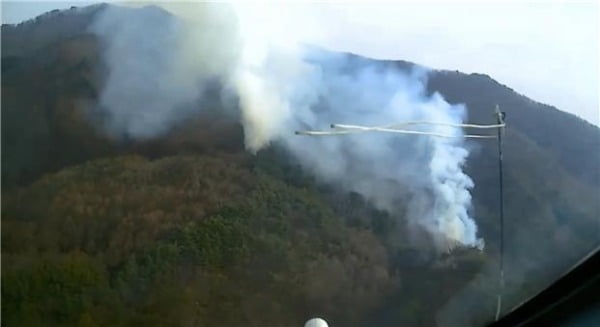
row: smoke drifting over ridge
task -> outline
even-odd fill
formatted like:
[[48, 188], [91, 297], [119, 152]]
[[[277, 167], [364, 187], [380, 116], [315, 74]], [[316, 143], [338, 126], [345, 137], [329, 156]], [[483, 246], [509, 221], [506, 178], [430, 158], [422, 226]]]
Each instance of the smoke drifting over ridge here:
[[[100, 103], [111, 114], [106, 128], [112, 133], [141, 138], [158, 136], [195, 111], [189, 104], [201, 98], [204, 86], [213, 78], [218, 78], [238, 97], [247, 150], [256, 152], [273, 141], [285, 146], [307, 170], [324, 181], [361, 194], [379, 208], [407, 219], [410, 223], [430, 231], [437, 246], [443, 248], [456, 243], [472, 246], [481, 246], [475, 223], [469, 215], [472, 181], [461, 169], [468, 155], [461, 138], [450, 139], [390, 134], [366, 134], [319, 138], [293, 135], [296, 129], [323, 129], [334, 123], [386, 125], [409, 120], [426, 120], [449, 123], [461, 123], [465, 114], [465, 107], [448, 105], [440, 95], [426, 96], [425, 91], [427, 72], [417, 69], [409, 74], [344, 55], [333, 54], [303, 46], [317, 30], [303, 30], [280, 12], [269, 11], [267, 5], [235, 6], [220, 4], [188, 4], [176, 6], [161, 6], [176, 16], [171, 16], [155, 6], [134, 10], [118, 7], [108, 7], [98, 17], [90, 29], [101, 37], [106, 46], [105, 60], [110, 72]], [[423, 130], [460, 136], [461, 129], [429, 125]]]
[[[226, 6], [207, 8], [191, 4], [185, 6], [194, 13], [194, 19], [181, 19], [168, 13], [156, 6], [148, 6], [141, 8], [133, 8], [117, 6], [107, 6], [97, 15], [95, 20], [90, 26], [90, 31], [100, 36], [105, 48], [103, 58], [109, 70], [109, 74], [100, 98], [100, 103], [109, 114], [105, 126], [108, 132], [118, 137], [149, 138], [164, 133], [177, 122], [189, 116], [195, 108], [190, 105], [199, 99], [210, 81], [223, 75], [234, 60], [235, 38], [219, 26], [221, 16], [226, 14]], [[170, 6], [184, 13], [183, 8]], [[229, 30], [233, 32], [233, 25], [229, 24]], [[204, 22], [200, 27], [198, 21]]]

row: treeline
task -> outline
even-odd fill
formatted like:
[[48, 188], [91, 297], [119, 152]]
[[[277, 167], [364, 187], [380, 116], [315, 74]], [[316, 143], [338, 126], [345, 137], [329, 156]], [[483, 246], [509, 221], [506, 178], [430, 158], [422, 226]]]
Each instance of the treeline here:
[[[39, 326], [214, 325], [223, 326], [296, 325], [311, 315], [320, 315], [339, 325], [356, 326], [374, 319], [373, 313], [398, 311], [399, 321], [434, 323], [421, 314], [439, 303], [423, 301], [432, 295], [405, 282], [430, 274], [439, 299], [449, 296], [477, 270], [483, 258], [475, 252], [463, 252], [460, 273], [431, 268], [413, 272], [401, 270], [391, 264], [386, 246], [369, 228], [348, 226], [311, 186], [292, 186], [281, 181], [247, 158], [222, 155], [217, 157], [179, 156], [152, 161], [136, 156], [97, 160], [49, 175], [27, 187], [2, 197], [2, 318], [5, 326]], [[390, 298], [404, 305], [391, 307]]]

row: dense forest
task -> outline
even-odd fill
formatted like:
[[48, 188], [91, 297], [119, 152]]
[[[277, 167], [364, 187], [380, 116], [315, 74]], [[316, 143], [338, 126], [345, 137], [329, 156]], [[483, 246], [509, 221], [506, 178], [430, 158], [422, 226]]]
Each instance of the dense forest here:
[[[342, 192], [333, 185], [322, 183], [298, 166], [277, 142], [253, 155], [244, 150], [243, 131], [236, 113], [222, 111], [220, 102], [206, 96], [195, 115], [160, 137], [145, 140], [115, 139], [95, 127], [104, 113], [94, 107], [108, 72], [102, 61], [102, 45], [95, 35], [86, 32], [86, 25], [105, 5], [52, 12], [19, 25], [2, 25], [2, 326], [299, 326], [310, 316], [322, 316], [333, 326], [477, 326], [493, 318], [497, 285], [496, 266], [498, 255], [498, 200], [497, 151], [495, 142], [473, 143], [465, 171], [474, 179], [473, 209], [486, 249], [458, 248], [443, 255], [413, 242], [404, 220], [377, 209], [359, 194]], [[525, 97], [485, 75], [445, 71], [429, 71], [428, 92], [440, 92], [448, 102], [466, 104], [469, 122], [490, 123], [496, 104], [508, 113], [505, 143], [506, 265], [507, 279], [506, 310], [545, 286], [600, 242], [600, 129], [580, 119]], [[379, 64], [406, 71], [415, 64], [401, 61], [383, 61]], [[351, 60], [375, 61], [350, 54], [342, 54]]]

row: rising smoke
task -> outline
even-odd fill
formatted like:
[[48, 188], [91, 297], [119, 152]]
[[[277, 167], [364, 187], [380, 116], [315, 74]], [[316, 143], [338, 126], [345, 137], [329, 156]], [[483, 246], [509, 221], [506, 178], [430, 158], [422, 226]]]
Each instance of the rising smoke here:
[[[406, 72], [356, 57], [328, 52], [305, 46], [307, 31], [294, 26], [297, 22], [264, 6], [230, 6], [222, 4], [196, 4], [182, 7], [162, 6], [182, 19], [176, 19], [155, 6], [135, 10], [117, 7], [105, 9], [92, 25], [92, 31], [102, 37], [106, 51], [105, 58], [110, 74], [101, 97], [101, 104], [111, 114], [106, 128], [114, 134], [142, 138], [160, 135], [191, 113], [189, 104], [201, 97], [205, 82], [217, 75], [238, 98], [247, 150], [254, 153], [274, 141], [285, 146], [305, 169], [325, 182], [337, 185], [345, 190], [358, 192], [380, 209], [405, 217], [410, 224], [427, 229], [440, 249], [456, 244], [480, 246], [475, 223], [469, 215], [472, 181], [462, 170], [468, 154], [461, 138], [446, 139], [431, 137], [372, 134], [320, 137], [296, 136], [293, 131], [301, 129], [327, 129], [331, 123], [382, 125], [410, 120], [425, 120], [449, 123], [461, 123], [466, 109], [460, 105], [450, 105], [438, 94], [426, 95], [427, 71], [421, 68]], [[462, 130], [448, 127], [430, 126], [422, 130], [461, 136]]]

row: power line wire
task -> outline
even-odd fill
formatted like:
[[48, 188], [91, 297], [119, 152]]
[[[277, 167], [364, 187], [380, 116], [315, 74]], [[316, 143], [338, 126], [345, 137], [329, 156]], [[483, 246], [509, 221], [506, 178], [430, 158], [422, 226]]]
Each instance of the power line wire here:
[[459, 134], [454, 135], [450, 134], [403, 129], [399, 127], [414, 125], [436, 125], [453, 127], [476, 128], [483, 129], [504, 127], [504, 124], [485, 125], [469, 124], [457, 124], [440, 122], [424, 121], [411, 121], [398, 124], [386, 126], [367, 126], [357, 125], [335, 124], [330, 125], [333, 130], [329, 131], [317, 131], [313, 130], [299, 131], [294, 132], [298, 135], [320, 136], [337, 135], [341, 135], [364, 132], [383, 132], [404, 134], [425, 135], [448, 138], [497, 138], [493, 135]]
[[[504, 124], [483, 125], [479, 124], [460, 124], [443, 122], [427, 121], [409, 121], [403, 122], [398, 124], [386, 126], [381, 126], [384, 128], [394, 128], [412, 125], [437, 125], [453, 127], [473, 128], [482, 129], [488, 129], [493, 128], [504, 127]], [[334, 124], [331, 125], [332, 128], [353, 128], [360, 127], [357, 125]]]

